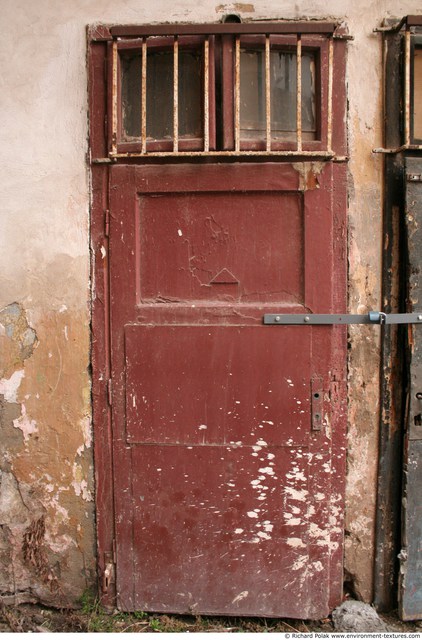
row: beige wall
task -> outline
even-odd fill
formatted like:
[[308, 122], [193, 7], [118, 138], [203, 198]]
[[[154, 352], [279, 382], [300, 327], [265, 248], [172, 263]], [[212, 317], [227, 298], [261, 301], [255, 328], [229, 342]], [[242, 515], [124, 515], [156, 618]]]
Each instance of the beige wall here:
[[[239, 4], [222, 4], [201, 0], [106, 0], [99, 1], [2, 0], [1, 81], [1, 153], [0, 318], [0, 594], [18, 593], [17, 599], [39, 598], [60, 603], [73, 601], [93, 580], [95, 569], [94, 501], [89, 360], [90, 283], [89, 278], [89, 180], [86, 161], [87, 143], [86, 25], [94, 23], [142, 23], [166, 21], [215, 22], [228, 12], [239, 12], [243, 19], [332, 18], [345, 22], [354, 38], [349, 44], [347, 75], [349, 107], [349, 255], [350, 311], [362, 313], [380, 304], [382, 157], [370, 152], [381, 145], [381, 39], [372, 30], [385, 18], [419, 12], [420, 0], [363, 1], [319, 0], [292, 3], [285, 0], [270, 0]], [[349, 383], [349, 449], [348, 468], [346, 568], [355, 581], [356, 590], [366, 601], [372, 598], [372, 559], [377, 455], [379, 348], [376, 329], [353, 328]]]

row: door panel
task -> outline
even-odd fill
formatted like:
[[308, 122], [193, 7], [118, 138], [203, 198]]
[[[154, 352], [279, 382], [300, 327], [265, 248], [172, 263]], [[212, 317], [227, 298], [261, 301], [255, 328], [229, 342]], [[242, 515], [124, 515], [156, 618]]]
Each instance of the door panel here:
[[[265, 312], [332, 312], [334, 295], [333, 258], [332, 164], [319, 167], [308, 190], [304, 167], [285, 164], [237, 165], [113, 166], [110, 187], [110, 268], [116, 528], [118, 600], [122, 609], [243, 615], [321, 617], [340, 599], [343, 483], [344, 425], [339, 418], [345, 402], [338, 396], [344, 374], [345, 346], [343, 328], [263, 326], [262, 317]], [[317, 393], [321, 415], [312, 420], [312, 395]]]
[[[126, 417], [127, 441], [131, 443], [212, 444], [229, 444], [259, 447], [259, 443], [271, 445], [307, 444], [311, 430], [309, 406], [310, 396], [310, 332], [305, 328], [303, 338], [295, 349], [290, 348], [295, 338], [295, 331], [291, 328], [285, 334], [262, 330], [254, 326], [226, 326], [204, 325], [182, 326], [154, 325], [127, 325], [126, 330]], [[291, 379], [280, 370], [281, 362], [284, 371], [291, 371]]]
[[[158, 196], [154, 194], [142, 196], [139, 201], [139, 222], [140, 298], [142, 302], [163, 300], [182, 301], [194, 300], [281, 301], [304, 303], [303, 272], [304, 231], [302, 198], [300, 193], [261, 193], [252, 195], [248, 192], [231, 194], [229, 204], [225, 193], [213, 194], [171, 193]], [[163, 268], [163, 256], [167, 257], [166, 264], [172, 268]], [[281, 239], [283, 244], [283, 251], [278, 247]]]

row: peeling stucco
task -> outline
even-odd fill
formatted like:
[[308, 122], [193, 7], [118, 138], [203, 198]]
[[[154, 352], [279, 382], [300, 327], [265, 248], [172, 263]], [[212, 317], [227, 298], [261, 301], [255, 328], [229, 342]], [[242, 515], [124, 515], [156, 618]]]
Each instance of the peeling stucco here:
[[0, 381], [0, 424], [2, 456], [0, 460], [0, 595], [7, 601], [41, 601], [54, 604], [60, 601], [72, 605], [85, 588], [93, 583], [94, 576], [91, 433], [90, 410], [90, 389], [87, 371], [76, 367], [77, 355], [87, 349], [87, 342], [80, 339], [76, 313], [71, 321], [66, 307], [40, 321], [38, 331], [30, 323], [23, 305], [12, 303], [0, 311], [0, 338], [2, 342], [0, 369], [3, 376]]

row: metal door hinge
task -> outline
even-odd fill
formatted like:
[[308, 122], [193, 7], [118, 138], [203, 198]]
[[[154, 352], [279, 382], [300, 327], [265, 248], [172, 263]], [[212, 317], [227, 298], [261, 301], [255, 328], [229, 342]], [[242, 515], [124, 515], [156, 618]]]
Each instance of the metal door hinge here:
[[108, 237], [109, 237], [110, 227], [110, 212], [108, 209], [104, 211], [104, 228], [105, 236]]
[[339, 324], [343, 325], [356, 324], [375, 324], [379, 325], [388, 324], [418, 324], [422, 323], [422, 312], [408, 313], [388, 314], [376, 311], [372, 311], [365, 315], [355, 314], [265, 314], [263, 318], [264, 325], [330, 325]]
[[112, 406], [112, 380], [110, 377], [107, 382], [107, 397], [109, 406]]

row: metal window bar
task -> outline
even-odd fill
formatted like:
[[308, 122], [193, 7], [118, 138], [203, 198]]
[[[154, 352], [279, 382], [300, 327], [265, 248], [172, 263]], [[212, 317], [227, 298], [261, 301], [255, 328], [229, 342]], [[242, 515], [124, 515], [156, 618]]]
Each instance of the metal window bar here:
[[[173, 35], [173, 151], [147, 152], [147, 59], [149, 28], [140, 29], [142, 56], [141, 111], [141, 152], [117, 152], [118, 112], [118, 40], [113, 41], [112, 56], [112, 142], [110, 155], [114, 158], [125, 158], [145, 156], [164, 156], [181, 155], [193, 157], [198, 156], [238, 156], [244, 153], [241, 149], [240, 106], [240, 54], [241, 46], [240, 33], [265, 33], [265, 96], [266, 108], [265, 151], [247, 151], [247, 155], [266, 156], [280, 156], [293, 157], [299, 154], [306, 157], [333, 158], [335, 155], [332, 149], [333, 93], [333, 34], [335, 25], [326, 23], [311, 32], [325, 34], [329, 39], [328, 74], [327, 145], [325, 150], [303, 150], [302, 113], [302, 31], [309, 34], [311, 30], [307, 26], [303, 29], [295, 25], [291, 27], [272, 25], [272, 33], [285, 33], [296, 34], [297, 74], [296, 117], [296, 150], [272, 150], [271, 103], [271, 34], [262, 28], [242, 25], [232, 25], [232, 33], [235, 37], [234, 94], [234, 150], [210, 151], [210, 90], [209, 86], [210, 72], [210, 33], [219, 33], [221, 25], [208, 33], [204, 41], [203, 53], [204, 57], [203, 100], [204, 109], [203, 118], [203, 151], [179, 151], [179, 39], [174, 26], [162, 27], [160, 32]], [[409, 36], [407, 72], [410, 85], [410, 38]], [[346, 158], [341, 157], [335, 159], [343, 162]], [[406, 119], [410, 120], [410, 111], [408, 110]], [[196, 32], [196, 27], [189, 32]], [[96, 159], [99, 162], [107, 160]], [[118, 36], [117, 30], [113, 35]]]
[[297, 44], [296, 48], [297, 58], [297, 83], [296, 106], [296, 121], [297, 143], [297, 150], [302, 152], [302, 45], [301, 34], [297, 34]]
[[265, 38], [265, 87], [266, 109], [266, 148], [267, 152], [271, 152], [271, 86], [270, 63], [270, 36], [267, 34]]
[[422, 16], [414, 16], [410, 15], [402, 18], [397, 24], [390, 27], [379, 27], [374, 29], [374, 32], [383, 34], [396, 33], [400, 32], [405, 25], [404, 40], [405, 45], [404, 60], [404, 138], [403, 144], [395, 148], [376, 148], [372, 150], [373, 153], [394, 154], [409, 150], [413, 150], [418, 151], [422, 150], [422, 145], [414, 144], [411, 143], [411, 129], [410, 125], [411, 119], [411, 33], [411, 27], [422, 27]]
[[405, 71], [404, 104], [404, 145], [410, 145], [410, 97], [411, 57], [411, 47], [410, 28], [407, 24], [405, 34]]
[[174, 37], [173, 51], [174, 55], [173, 56], [173, 152], [176, 153], [178, 152], [179, 139], [178, 118], [178, 114], [179, 110], [178, 101], [179, 96], [178, 93], [178, 64], [179, 60], [178, 49], [178, 36]]
[[141, 94], [141, 150], [142, 154], [146, 154], [147, 130], [147, 39], [143, 37], [142, 42], [142, 71]]
[[240, 37], [236, 35], [235, 46], [235, 90], [234, 94], [235, 106], [234, 112], [235, 126], [235, 152], [239, 153], [240, 149]]
[[203, 122], [204, 132], [203, 134], [204, 138], [204, 151], [205, 153], [209, 152], [209, 38], [208, 36], [204, 42], [204, 124]]
[[333, 60], [334, 62], [333, 49], [334, 45], [332, 35], [329, 39], [328, 58], [328, 97], [327, 120], [327, 150], [331, 152], [332, 146], [332, 140], [333, 118]]
[[112, 119], [112, 138], [111, 151], [114, 156], [117, 152], [117, 138], [118, 116], [118, 54], [117, 43], [114, 40], [112, 50]]

